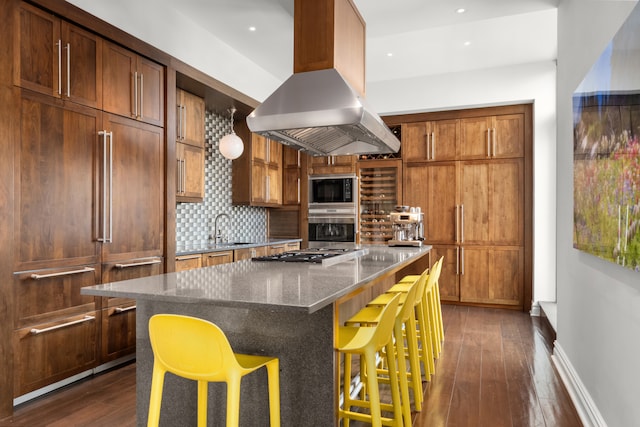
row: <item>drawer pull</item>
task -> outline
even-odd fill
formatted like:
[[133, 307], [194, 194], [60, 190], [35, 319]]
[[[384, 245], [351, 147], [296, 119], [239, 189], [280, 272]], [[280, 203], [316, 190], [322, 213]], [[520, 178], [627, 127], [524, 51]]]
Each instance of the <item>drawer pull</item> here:
[[162, 261], [158, 259], [153, 260], [137, 262], [122, 264], [115, 264], [115, 267], [119, 269], [124, 269], [124, 268], [141, 266], [158, 264], [162, 262]]
[[126, 308], [120, 307], [116, 307], [113, 314], [118, 314], [123, 313], [134, 310], [136, 309], [136, 305], [132, 305], [134, 306], [124, 307]]
[[224, 252], [220, 253], [216, 253], [218, 254], [211, 253], [207, 255], [210, 258], [220, 257], [229, 256], [229, 253], [227, 252]]
[[181, 257], [176, 259], [176, 261], [182, 261], [196, 259], [202, 258], [201, 257], [200, 253], [195, 255], [187, 256], [181, 256]]
[[33, 335], [44, 333], [63, 328], [92, 320], [95, 320], [95, 316], [90, 316], [86, 315], [83, 319], [81, 319], [65, 323], [47, 328], [43, 329], [34, 328], [29, 331]]
[[96, 268], [88, 267], [84, 267], [83, 269], [67, 271], [60, 272], [47, 274], [35, 274], [35, 273], [30, 276], [33, 279], [37, 280], [45, 278], [57, 277], [60, 276], [76, 274], [90, 272], [94, 272]]

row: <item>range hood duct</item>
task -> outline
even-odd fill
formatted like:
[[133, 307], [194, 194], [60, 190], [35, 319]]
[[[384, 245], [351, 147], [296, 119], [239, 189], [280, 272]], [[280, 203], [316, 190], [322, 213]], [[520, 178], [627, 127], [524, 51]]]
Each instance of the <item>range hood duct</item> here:
[[247, 125], [251, 131], [294, 147], [313, 156], [329, 155], [397, 153], [400, 148], [400, 142], [377, 114], [368, 107], [366, 100], [355, 91], [339, 73], [336, 69], [331, 68], [293, 74], [270, 96], [247, 117]]

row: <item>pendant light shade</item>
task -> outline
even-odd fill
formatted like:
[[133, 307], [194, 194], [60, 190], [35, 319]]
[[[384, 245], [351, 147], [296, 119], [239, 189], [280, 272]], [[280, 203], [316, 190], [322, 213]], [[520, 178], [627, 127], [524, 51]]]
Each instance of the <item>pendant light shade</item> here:
[[232, 129], [231, 133], [226, 135], [220, 139], [219, 144], [219, 149], [222, 155], [226, 158], [232, 160], [238, 158], [243, 153], [244, 147], [243, 142], [240, 137], [236, 135], [233, 129], [233, 116], [236, 110], [235, 108], [230, 108], [231, 116], [231, 121]]

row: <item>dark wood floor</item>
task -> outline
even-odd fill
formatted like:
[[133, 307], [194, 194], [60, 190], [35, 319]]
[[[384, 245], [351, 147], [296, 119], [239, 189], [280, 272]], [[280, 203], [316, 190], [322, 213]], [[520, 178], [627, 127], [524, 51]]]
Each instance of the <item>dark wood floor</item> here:
[[[415, 414], [414, 425], [418, 427], [465, 426], [475, 427], [526, 426], [578, 427], [582, 425], [563, 385], [551, 362], [552, 344], [551, 333], [543, 320], [531, 317], [526, 313], [495, 309], [474, 308], [446, 305], [442, 307], [445, 326], [445, 343], [436, 367], [436, 374], [425, 386], [425, 406], [420, 413]], [[122, 368], [98, 375], [17, 407], [12, 417], [0, 421], [0, 426], [61, 426], [95, 427], [134, 426], [136, 418], [135, 401], [135, 362]]]

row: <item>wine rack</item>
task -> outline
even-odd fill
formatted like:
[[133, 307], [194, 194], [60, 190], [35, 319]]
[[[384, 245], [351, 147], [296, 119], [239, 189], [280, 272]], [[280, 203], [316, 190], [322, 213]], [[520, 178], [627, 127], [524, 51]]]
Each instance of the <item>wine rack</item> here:
[[392, 229], [389, 214], [396, 206], [401, 204], [402, 198], [402, 164], [400, 160], [371, 160], [358, 162], [358, 171], [360, 186], [360, 244], [385, 244], [392, 236]]

